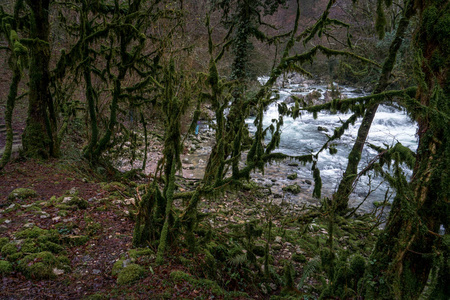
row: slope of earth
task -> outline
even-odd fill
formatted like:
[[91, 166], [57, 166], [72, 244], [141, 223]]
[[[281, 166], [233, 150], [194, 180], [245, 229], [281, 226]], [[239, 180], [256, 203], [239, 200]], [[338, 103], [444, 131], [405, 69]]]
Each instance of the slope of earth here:
[[[327, 286], [325, 264], [318, 264], [320, 256], [329, 244], [329, 214], [317, 208], [308, 211], [303, 207], [283, 201], [278, 203], [268, 188], [259, 187], [253, 182], [244, 183], [240, 189], [231, 190], [210, 199], [202, 199], [198, 208], [203, 218], [195, 235], [200, 242], [210, 235], [203, 248], [193, 255], [181, 244], [171, 247], [162, 266], [155, 263], [157, 243], [151, 243], [145, 248], [132, 249], [132, 240], [136, 207], [148, 179], [144, 177], [138, 181], [100, 182], [85, 166], [56, 160], [44, 162], [30, 160], [11, 162], [0, 175], [0, 299], [268, 299], [272, 297], [283, 297], [287, 282], [295, 283], [294, 299], [316, 299]], [[367, 257], [377, 236], [372, 216], [361, 216], [354, 220], [335, 219], [334, 251], [348, 254], [344, 257], [352, 257], [355, 253]], [[193, 181], [179, 177], [177, 183], [179, 191], [193, 190]], [[265, 251], [268, 251], [270, 274], [263, 276]], [[282, 278], [286, 265], [292, 266], [291, 281]], [[177, 199], [175, 212], [180, 211], [186, 204]], [[249, 237], [246, 233], [250, 228], [254, 237]], [[250, 251], [255, 258], [250, 260]], [[266, 225], [273, 223], [272, 229]]]

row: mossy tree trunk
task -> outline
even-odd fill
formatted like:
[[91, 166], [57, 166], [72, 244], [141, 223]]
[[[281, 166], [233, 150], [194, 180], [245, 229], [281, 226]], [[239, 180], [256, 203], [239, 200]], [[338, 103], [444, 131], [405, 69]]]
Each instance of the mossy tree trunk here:
[[245, 120], [248, 116], [249, 107], [249, 103], [246, 98], [246, 89], [249, 79], [249, 54], [253, 45], [250, 38], [255, 37], [262, 42], [267, 42], [267, 37], [261, 32], [260, 27], [264, 24], [261, 19], [261, 15], [272, 15], [287, 1], [281, 0], [259, 0], [251, 1], [245, 0], [241, 1], [225, 0], [215, 2], [217, 6], [223, 9], [222, 21], [226, 26], [230, 28], [231, 44], [233, 51], [233, 61], [231, 69], [231, 79], [236, 83], [232, 91], [232, 103], [227, 117], [225, 129], [226, 131], [224, 153], [225, 158], [231, 156], [231, 164], [232, 176], [234, 180], [238, 180], [240, 176], [239, 164], [241, 156], [242, 146], [242, 142], [247, 132], [245, 128]]
[[[415, 165], [410, 183], [404, 185], [398, 175], [397, 192], [386, 228], [379, 238], [370, 259], [372, 263], [367, 276], [369, 283], [366, 288], [366, 298], [371, 299], [418, 299], [427, 283], [433, 263], [440, 260], [441, 256], [448, 257], [448, 232], [450, 228], [449, 212], [450, 180], [449, 168], [450, 160], [450, 73], [450, 51], [448, 46], [450, 42], [449, 22], [450, 18], [450, 5], [448, 1], [424, 1], [416, 4], [420, 19], [415, 35], [415, 45], [418, 63], [417, 73], [419, 86], [415, 101], [411, 99], [406, 105], [408, 110], [417, 120], [419, 141]], [[448, 264], [440, 267], [443, 275], [448, 274]], [[449, 299], [442, 290], [438, 299]], [[445, 228], [445, 236], [438, 234], [441, 226]]]
[[91, 64], [92, 58], [90, 57], [89, 44], [86, 38], [88, 35], [92, 34], [92, 26], [89, 25], [88, 17], [90, 9], [87, 3], [83, 2], [80, 14], [80, 40], [82, 41], [81, 52], [83, 64], [83, 75], [85, 83], [85, 94], [88, 106], [88, 111], [90, 123], [90, 140], [84, 152], [84, 156], [91, 160], [94, 160], [93, 154], [95, 146], [98, 140], [99, 131], [97, 123], [96, 98], [96, 93], [92, 83]]
[[13, 112], [15, 104], [15, 100], [17, 96], [18, 85], [21, 79], [21, 72], [18, 67], [14, 67], [13, 70], [12, 82], [11, 83], [6, 105], [5, 116], [5, 124], [7, 132], [6, 133], [6, 142], [3, 154], [0, 161], [0, 171], [5, 167], [8, 162], [10, 158], [12, 153], [13, 137], [12, 120]]
[[187, 102], [179, 99], [175, 94], [174, 82], [176, 74], [174, 61], [171, 59], [168, 66], [165, 70], [164, 79], [164, 98], [162, 107], [164, 112], [166, 129], [164, 147], [163, 151], [165, 184], [163, 192], [163, 196], [165, 200], [165, 206], [164, 221], [159, 242], [156, 260], [158, 264], [164, 263], [164, 257], [167, 246], [170, 227], [170, 223], [172, 216], [172, 206], [174, 197], [175, 181], [175, 172], [181, 168], [181, 161], [180, 156], [182, 147], [181, 138], [180, 119], [186, 108]]
[[[2, 24], [0, 31], [5, 37], [8, 42], [10, 52], [9, 57], [9, 65], [12, 71], [12, 77], [8, 95], [7, 97], [5, 114], [6, 140], [4, 151], [0, 161], [0, 171], [4, 168], [9, 161], [12, 153], [13, 139], [13, 130], [12, 126], [13, 112], [18, 91], [18, 87], [22, 77], [23, 70], [26, 66], [28, 62], [28, 49], [20, 43], [20, 40], [16, 31], [15, 25], [12, 17], [6, 14], [2, 14], [0, 17], [0, 21]], [[19, 13], [17, 11], [20, 7], [15, 7], [15, 15]]]
[[[358, 168], [365, 143], [378, 108], [378, 104], [368, 106], [366, 110], [357, 134], [356, 140], [349, 154], [347, 166], [342, 179], [339, 184], [337, 192], [333, 196], [335, 203], [336, 210], [341, 213], [345, 213], [348, 207], [349, 196], [353, 190], [355, 181], [358, 173]], [[383, 66], [377, 85], [372, 94], [378, 94], [382, 92], [388, 87], [390, 77], [396, 61], [397, 53], [402, 44], [410, 22], [410, 19], [414, 13], [413, 5], [413, 1], [406, 0], [403, 15], [397, 27], [396, 33], [395, 37], [390, 46], [388, 55], [385, 60]]]
[[50, 74], [49, 69], [50, 55], [49, 32], [50, 34], [49, 11], [50, 0], [27, 0], [26, 2], [31, 11], [30, 24], [30, 38], [28, 44], [30, 51], [29, 84], [29, 94], [28, 115], [25, 129], [22, 137], [24, 154], [29, 157], [42, 158], [56, 157], [60, 153], [55, 139], [56, 129], [56, 121], [55, 114], [53, 110], [53, 101], [49, 92]]

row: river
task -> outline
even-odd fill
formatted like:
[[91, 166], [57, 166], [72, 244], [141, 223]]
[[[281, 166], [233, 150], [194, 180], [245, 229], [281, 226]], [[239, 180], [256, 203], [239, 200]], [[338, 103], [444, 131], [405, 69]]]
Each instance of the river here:
[[[296, 119], [285, 117], [282, 132], [280, 146], [277, 151], [290, 155], [302, 155], [317, 152], [327, 140], [327, 135], [332, 135], [335, 128], [339, 127], [341, 123], [349, 118], [352, 114], [332, 114], [328, 112], [321, 112], [315, 120], [311, 113], [302, 113], [302, 116]], [[409, 118], [405, 112], [385, 105], [381, 105], [372, 124], [368, 138], [369, 143], [380, 146], [387, 145], [391, 146], [399, 142], [415, 151], [417, 147], [417, 140], [416, 135], [417, 125]], [[347, 164], [347, 157], [356, 138], [357, 132], [362, 120], [358, 119], [339, 140], [334, 141], [338, 152], [332, 156], [327, 150], [319, 154], [318, 165], [321, 172], [323, 186], [321, 195], [330, 196], [335, 191]], [[371, 193], [361, 208], [365, 211], [370, 211], [373, 207], [373, 201], [384, 201], [388, 185], [382, 182], [382, 178], [375, 178], [372, 173], [361, 177], [351, 197], [350, 206], [356, 206], [364, 199], [370, 186], [374, 189], [379, 186], [376, 190]], [[302, 93], [294, 93], [305, 95], [314, 90], [325, 91], [327, 86], [317, 85], [304, 86], [296, 84], [279, 90], [280, 98], [266, 110], [263, 125], [268, 127], [273, 119], [278, 118], [277, 104], [284, 101], [295, 91], [302, 90]], [[296, 172], [301, 180], [308, 182], [312, 180], [311, 165], [293, 167], [288, 164], [281, 164], [275, 168], [282, 172]], [[359, 170], [363, 168], [378, 152], [366, 146], [363, 152]], [[341, 92], [347, 99], [366, 95], [352, 87], [340, 87]], [[250, 132], [255, 132], [256, 128], [253, 124], [254, 118], [248, 118], [247, 122]], [[406, 174], [411, 174], [411, 170], [406, 170]], [[281, 184], [288, 184], [287, 180]], [[392, 190], [388, 194], [392, 197]], [[321, 131], [317, 130], [320, 125]], [[268, 142], [270, 137], [266, 137]]]

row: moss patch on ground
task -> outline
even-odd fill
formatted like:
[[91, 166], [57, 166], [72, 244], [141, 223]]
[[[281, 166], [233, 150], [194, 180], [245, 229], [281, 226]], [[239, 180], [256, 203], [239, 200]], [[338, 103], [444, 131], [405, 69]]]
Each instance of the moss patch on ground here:
[[145, 269], [141, 266], [136, 264], [130, 264], [118, 272], [117, 284], [121, 285], [130, 283], [140, 279], [145, 273]]
[[8, 199], [9, 201], [13, 201], [16, 199], [25, 200], [23, 199], [34, 198], [38, 196], [38, 195], [36, 191], [32, 189], [26, 188], [18, 188], [14, 190], [8, 195]]

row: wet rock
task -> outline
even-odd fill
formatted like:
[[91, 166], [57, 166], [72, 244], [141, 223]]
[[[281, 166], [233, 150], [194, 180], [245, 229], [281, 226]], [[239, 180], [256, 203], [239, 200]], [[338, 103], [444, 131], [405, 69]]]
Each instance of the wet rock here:
[[328, 132], [329, 130], [327, 128], [320, 126], [318, 126], [318, 131], [324, 132]]
[[292, 180], [298, 179], [296, 178], [298, 177], [297, 173], [291, 173], [293, 174], [289, 174], [287, 177], [287, 179]]
[[300, 187], [298, 184], [292, 184], [294, 185], [289, 185], [285, 187], [282, 188], [283, 191], [292, 193], [293, 194], [299, 194], [301, 192], [301, 188]]

